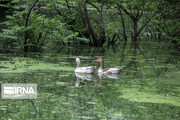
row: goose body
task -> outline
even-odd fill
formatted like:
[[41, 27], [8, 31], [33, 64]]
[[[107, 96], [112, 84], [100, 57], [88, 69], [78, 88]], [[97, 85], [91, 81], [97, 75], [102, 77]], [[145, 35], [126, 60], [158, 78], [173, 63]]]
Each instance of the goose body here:
[[96, 68], [96, 66], [80, 67], [80, 60], [81, 59], [77, 58], [76, 57], [77, 67], [75, 70], [76, 73], [94, 73]]
[[97, 67], [94, 66], [90, 66], [86, 67], [80, 67], [75, 69], [75, 72], [78, 73], [94, 73], [95, 72], [95, 68]]
[[95, 61], [100, 62], [100, 68], [98, 69], [98, 73], [105, 74], [119, 74], [119, 73], [121, 69], [122, 68], [105, 68], [104, 70], [104, 60], [103, 62], [102, 58], [100, 58]]

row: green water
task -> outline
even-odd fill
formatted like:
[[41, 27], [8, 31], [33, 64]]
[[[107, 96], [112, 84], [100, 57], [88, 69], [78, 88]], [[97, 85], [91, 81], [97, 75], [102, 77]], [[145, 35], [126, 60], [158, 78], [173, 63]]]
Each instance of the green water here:
[[[0, 99], [0, 119], [5, 120], [28, 120], [41, 119], [50, 120], [54, 119], [69, 120], [82, 120], [86, 119], [103, 120], [180, 120], [180, 82], [179, 51], [163, 43], [160, 44], [147, 42], [148, 43], [139, 43], [139, 47], [127, 44], [125, 48], [123, 43], [118, 46], [113, 46], [101, 48], [92, 48], [84, 46], [64, 48], [53, 53], [29, 53], [25, 55], [20, 53], [12, 53], [0, 54], [0, 83], [37, 83], [38, 89], [38, 98], [34, 100], [8, 100]], [[103, 56], [105, 61], [105, 67], [121, 67], [122, 69], [119, 75], [114, 76], [98, 75], [97, 72], [93, 75], [75, 74], [74, 70], [76, 67], [75, 58], [80, 57], [82, 66], [95, 65], [99, 68], [99, 64], [94, 61], [101, 56]]]

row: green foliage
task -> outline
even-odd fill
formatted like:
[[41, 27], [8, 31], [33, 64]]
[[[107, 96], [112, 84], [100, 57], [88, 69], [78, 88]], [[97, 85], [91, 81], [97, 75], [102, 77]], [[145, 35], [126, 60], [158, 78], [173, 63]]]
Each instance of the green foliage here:
[[163, 33], [165, 33], [168, 38], [169, 36], [169, 39], [173, 41], [177, 46], [180, 46], [180, 22], [179, 18], [180, 16], [179, 14], [180, 8], [178, 7], [180, 3], [180, 1], [166, 0], [164, 0], [164, 4], [162, 6], [161, 10], [159, 11], [160, 13], [159, 17], [160, 23], [160, 28]]
[[82, 10], [82, 4], [81, 6], [82, 0], [75, 1], [75, 0], [68, 1], [62, 0], [49, 0], [51, 1], [46, 3], [48, 7], [44, 9], [52, 9], [50, 10], [54, 9], [54, 11], [63, 21], [64, 22], [65, 22], [69, 29], [75, 32], [77, 32], [80, 34], [78, 35], [82, 34], [82, 33], [85, 29], [83, 28], [82, 15], [83, 17]]
[[[36, 0], [27, 0], [22, 2], [21, 0], [2, 0], [8, 4], [0, 4], [0, 7], [7, 8], [9, 13], [6, 13], [6, 21], [0, 23], [0, 26], [3, 26], [0, 34], [1, 48], [14, 49], [26, 51], [25, 48], [27, 47], [29, 51], [41, 51], [44, 49], [52, 49], [60, 45], [65, 44], [74, 44], [78, 43], [83, 44], [89, 44], [93, 45], [94, 40], [90, 31], [84, 14], [83, 4], [82, 4], [84, 0], [39, 0], [32, 9], [30, 13], [31, 6], [32, 7]], [[174, 1], [162, 0], [163, 2], [158, 12], [155, 16], [151, 18], [152, 15], [156, 9], [159, 1], [152, 0], [148, 1], [140, 0], [109, 0], [104, 2], [103, 11], [103, 20], [101, 24], [103, 28], [100, 31], [100, 14], [98, 11], [100, 8], [102, 1], [96, 0], [88, 0], [93, 4], [87, 3], [87, 8], [90, 20], [93, 30], [96, 35], [97, 41], [101, 41], [103, 39], [105, 46], [112, 44], [118, 43], [124, 38], [124, 34], [121, 17], [118, 9], [117, 8], [117, 3], [121, 4], [130, 13], [135, 16], [142, 14], [139, 20], [138, 18], [137, 32], [143, 26], [146, 21], [150, 18], [151, 20], [145, 30], [143, 29], [141, 33], [138, 37], [143, 38], [145, 34], [150, 33], [150, 36], [153, 36], [151, 31], [157, 34], [167, 38], [171, 40], [174, 44], [180, 45], [179, 24], [180, 24], [178, 15], [179, 11], [178, 2]], [[134, 26], [133, 20], [122, 10], [123, 17], [126, 30], [124, 31], [127, 35], [127, 39], [130, 40], [135, 32], [133, 30]], [[100, 33], [104, 30], [102, 34]], [[144, 1], [144, 4], [141, 3]]]
[[[27, 5], [31, 3], [29, 2], [26, 3], [22, 5], [24, 6], [21, 7], [26, 8], [21, 11], [15, 11], [14, 10], [13, 15], [7, 15], [6, 17], [8, 20], [0, 24], [3, 24], [7, 26], [7, 28], [5, 29], [3, 29], [3, 33], [0, 34], [0, 37], [4, 39], [8, 39], [15, 40], [19, 45], [16, 47], [21, 48], [22, 48], [23, 51], [25, 46], [29, 47], [28, 48], [28, 51], [35, 51], [33, 52], [41, 51], [42, 47], [42, 46], [49, 45], [50, 42], [51, 44], [52, 49], [53, 47], [58, 45], [64, 42], [68, 39], [74, 37], [78, 33], [74, 34], [65, 27], [65, 23], [62, 23], [61, 19], [60, 18], [55, 16], [50, 18], [45, 15], [41, 14], [38, 10], [38, 9], [41, 9], [36, 7], [37, 10], [35, 10], [29, 15], [29, 19], [27, 16], [30, 9], [31, 8]], [[28, 19], [28, 24], [26, 27], [26, 23]], [[26, 41], [27, 43], [24, 42]]]

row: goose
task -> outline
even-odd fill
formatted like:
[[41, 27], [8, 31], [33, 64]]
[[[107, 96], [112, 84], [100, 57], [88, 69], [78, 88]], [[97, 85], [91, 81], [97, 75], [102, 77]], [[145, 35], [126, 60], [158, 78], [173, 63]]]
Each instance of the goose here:
[[105, 68], [104, 70], [104, 62], [102, 58], [98, 58], [96, 61], [96, 62], [100, 62], [100, 66], [98, 70], [98, 73], [107, 74], [119, 74], [119, 73], [121, 69], [122, 68]]
[[96, 68], [96, 66], [80, 67], [80, 59], [78, 58], [76, 58], [77, 68], [75, 69], [75, 73], [94, 73]]

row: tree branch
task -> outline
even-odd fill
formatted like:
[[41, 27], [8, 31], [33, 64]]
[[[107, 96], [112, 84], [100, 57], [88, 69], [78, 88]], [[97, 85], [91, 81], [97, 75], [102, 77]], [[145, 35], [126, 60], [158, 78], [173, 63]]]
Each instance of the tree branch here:
[[144, 8], [145, 4], [143, 4], [142, 9], [138, 17], [137, 18], [138, 21], [142, 16], [144, 12]]
[[[137, 10], [137, 13], [136, 18], [139, 18], [139, 15], [141, 7], [145, 5], [145, 1], [147, 0], [143, 0], [140, 4]], [[142, 8], [141, 13], [142, 13], [143, 9]], [[140, 14], [140, 15], [141, 15], [141, 14]]]
[[139, 35], [145, 26], [149, 23], [152, 18], [153, 17], [154, 17], [157, 12], [160, 5], [161, 5], [161, 1], [163, 0], [160, 0], [158, 5], [156, 9], [152, 15], [151, 14], [151, 18], [150, 16], [149, 18], [143, 25], [139, 30], [137, 33], [137, 35]]
[[123, 14], [120, 7], [118, 6], [117, 5], [119, 12], [119, 13], [121, 17], [121, 21], [123, 28], [123, 35], [124, 33], [123, 37], [124, 35], [124, 40], [127, 41], [126, 28], [125, 26]]
[[28, 25], [29, 18], [32, 10], [34, 8], [36, 4], [39, 0], [36, 0], [32, 6], [31, 7], [28, 13], [26, 20], [25, 27], [29, 26]]
[[131, 13], [125, 8], [124, 8], [121, 4], [117, 3], [117, 6], [121, 8], [126, 14], [130, 16], [130, 18], [135, 19], [134, 15]]
[[[100, 9], [99, 22], [99, 31], [100, 43], [100, 45], [102, 41], [102, 37], [106, 36], [104, 35], [105, 33], [104, 26], [103, 22], [104, 24], [103, 19], [103, 13], [102, 15], [103, 12], [104, 0], [102, 0], [101, 6]], [[102, 26], [102, 24], [103, 24], [103, 25]]]
[[95, 5], [88, 1], [87, 3], [89, 4], [98, 10], [99, 14], [100, 13], [100, 9]]

